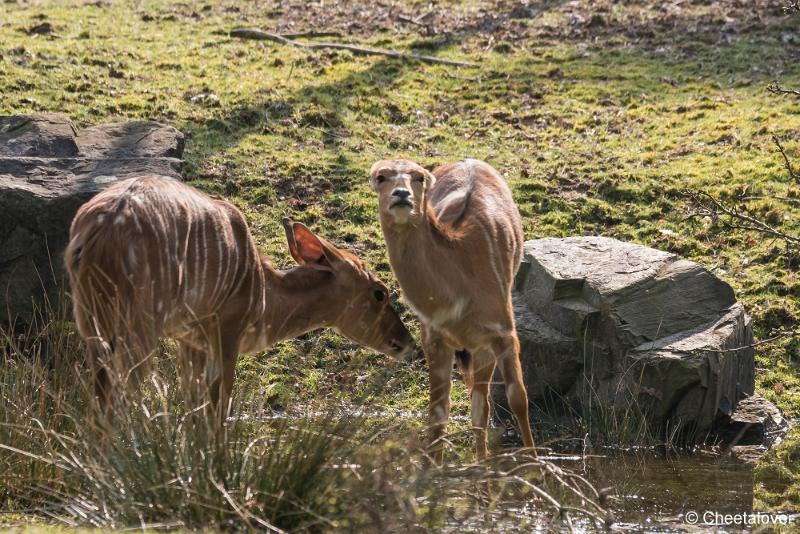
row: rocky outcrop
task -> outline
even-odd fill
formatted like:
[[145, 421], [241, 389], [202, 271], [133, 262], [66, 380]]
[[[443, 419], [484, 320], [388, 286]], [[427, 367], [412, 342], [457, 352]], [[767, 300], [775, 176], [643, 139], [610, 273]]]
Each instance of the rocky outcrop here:
[[761, 458], [768, 450], [781, 443], [791, 427], [776, 406], [757, 393], [740, 401], [731, 417], [721, 425], [720, 433], [721, 442], [729, 448], [733, 456], [739, 459], [747, 461], [755, 461]]
[[[526, 242], [523, 262], [516, 279], [514, 299], [523, 370], [531, 401], [551, 412], [585, 413], [594, 410], [646, 416], [655, 429], [679, 428], [692, 436], [703, 437], [719, 420], [730, 416], [741, 399], [754, 393], [754, 352], [749, 318], [735, 298], [731, 287], [700, 265], [669, 253], [600, 236], [559, 239], [543, 239]], [[501, 391], [495, 390], [495, 399], [502, 401]]]
[[30, 322], [35, 308], [58, 301], [63, 275], [61, 256], [67, 240], [70, 223], [78, 207], [108, 184], [137, 175], [156, 174], [180, 177], [181, 160], [185, 139], [177, 129], [156, 123], [144, 121], [108, 124], [77, 130], [68, 118], [60, 115], [0, 116], [0, 288], [5, 306], [0, 312], [0, 322], [19, 321]]

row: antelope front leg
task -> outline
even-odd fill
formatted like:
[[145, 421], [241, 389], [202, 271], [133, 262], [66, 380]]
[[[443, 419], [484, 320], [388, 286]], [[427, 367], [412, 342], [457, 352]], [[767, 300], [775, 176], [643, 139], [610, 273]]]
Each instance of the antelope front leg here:
[[519, 357], [520, 346], [515, 331], [510, 334], [496, 339], [492, 345], [497, 360], [500, 364], [505, 384], [507, 398], [512, 412], [517, 420], [520, 429], [520, 433], [525, 447], [530, 449], [533, 457], [537, 456], [530, 426], [530, 422], [528, 414], [528, 401], [527, 394], [523, 379]]
[[444, 450], [444, 438], [450, 410], [450, 394], [452, 382], [452, 371], [454, 352], [452, 348], [446, 345], [440, 334], [436, 332], [429, 327], [423, 326], [423, 347], [428, 364], [429, 372], [430, 391], [428, 452], [435, 465], [442, 465]]
[[238, 337], [230, 336], [223, 336], [220, 342], [220, 351], [218, 356], [221, 360], [221, 376], [218, 382], [211, 386], [212, 401], [214, 402], [218, 415], [222, 424], [225, 424], [232, 408], [231, 397], [235, 376], [235, 367], [238, 356], [239, 341]]
[[101, 340], [97, 337], [86, 337], [86, 344], [87, 359], [89, 362], [93, 378], [92, 413], [92, 423], [98, 430], [104, 425], [109, 424], [112, 414], [112, 389], [110, 373], [108, 367], [108, 351], [106, 351]]
[[205, 380], [207, 353], [192, 347], [187, 343], [179, 342], [179, 358], [181, 385], [184, 401], [186, 403], [187, 411], [193, 410], [199, 407], [205, 397]]

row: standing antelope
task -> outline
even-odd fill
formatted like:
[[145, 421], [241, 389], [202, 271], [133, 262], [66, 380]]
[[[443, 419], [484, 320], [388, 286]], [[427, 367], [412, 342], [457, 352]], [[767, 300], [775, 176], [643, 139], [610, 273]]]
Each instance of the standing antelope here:
[[418, 314], [422, 325], [424, 350], [429, 366], [430, 388], [430, 451], [437, 464], [442, 460], [442, 439], [449, 416], [451, 377], [454, 355], [458, 358], [471, 398], [472, 423], [476, 441], [476, 457], [482, 460], [487, 454], [486, 433], [490, 407], [489, 388], [497, 362], [501, 368], [511, 409], [519, 424], [524, 445], [535, 453], [528, 415], [527, 393], [522, 378], [511, 296], [512, 282], [521, 260], [523, 239], [521, 219], [506, 182], [493, 168], [481, 161], [470, 160], [444, 165], [430, 172], [407, 159], [377, 161], [372, 167], [369, 181], [379, 196], [380, 222], [387, 244], [391, 266], [409, 303]]
[[81, 207], [73, 220], [65, 260], [71, 283], [77, 329], [86, 342], [99, 408], [106, 414], [111, 400], [113, 378], [136, 385], [160, 337], [169, 336], [178, 340], [183, 386], [209, 395], [219, 414], [227, 415], [238, 353], [250, 353], [323, 326], [331, 326], [355, 341], [391, 356], [403, 357], [414, 349], [413, 339], [391, 306], [386, 287], [354, 255], [339, 249], [311, 232], [305, 225], [283, 219], [290, 253], [299, 265], [285, 272], [274, 269], [267, 258], [260, 256], [242, 213], [233, 204], [210, 197], [175, 179], [151, 176], [122, 181], [108, 188]]

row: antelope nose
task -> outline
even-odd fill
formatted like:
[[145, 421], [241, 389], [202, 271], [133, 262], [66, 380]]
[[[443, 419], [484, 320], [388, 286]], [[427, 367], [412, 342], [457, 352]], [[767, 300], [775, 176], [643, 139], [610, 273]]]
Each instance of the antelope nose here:
[[404, 343], [397, 341], [392, 341], [390, 345], [395, 354], [398, 359], [402, 359], [408, 361], [415, 359], [414, 355], [417, 351], [417, 347], [413, 340], [409, 340], [408, 342]]
[[411, 194], [411, 193], [408, 189], [402, 188], [398, 188], [393, 191], [392, 194], [393, 197], [396, 197], [401, 200], [405, 200], [409, 198]]

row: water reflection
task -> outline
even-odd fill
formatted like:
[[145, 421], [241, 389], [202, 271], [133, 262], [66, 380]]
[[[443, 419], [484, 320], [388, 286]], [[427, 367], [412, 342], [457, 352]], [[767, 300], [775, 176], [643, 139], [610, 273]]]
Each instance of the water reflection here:
[[739, 514], [753, 511], [754, 471], [752, 465], [725, 458], [712, 458], [697, 456], [688, 456], [672, 458], [661, 458], [650, 456], [590, 457], [576, 461], [561, 462], [564, 466], [581, 472], [598, 488], [612, 488], [613, 499], [608, 504], [615, 514], [617, 527], [637, 530], [648, 527], [657, 531], [673, 531], [675, 527], [686, 527], [684, 517], [687, 512], [694, 511], [702, 515], [705, 510], [728, 514]]
[[[540, 454], [540, 458], [582, 475], [597, 489], [607, 488], [604, 506], [612, 511], [615, 519], [612, 530], [631, 532], [695, 532], [699, 530], [713, 532], [740, 531], [742, 527], [727, 529], [711, 525], [705, 528], [687, 523], [686, 514], [694, 511], [701, 519], [706, 511], [721, 515], [753, 513], [755, 480], [753, 465], [710, 451], [697, 451], [694, 455], [672, 456], [658, 455], [648, 448], [623, 452], [616, 449], [606, 453]], [[538, 502], [510, 500], [479, 514], [459, 514], [459, 505], [454, 508], [453, 516], [443, 526], [443, 531], [462, 532], [547, 532], [569, 530], [563, 523], [554, 520], [552, 512]], [[355, 412], [354, 415], [378, 423], [391, 421], [403, 428], [402, 421], [423, 419], [424, 413], [388, 412]], [[575, 517], [572, 527], [575, 532], [597, 531], [597, 526], [585, 518]], [[286, 414], [259, 415], [256, 420], [272, 423], [285, 418]], [[469, 508], [475, 504], [466, 498], [463, 506]], [[495, 437], [499, 442], [502, 429], [496, 429]], [[419, 505], [423, 505], [427, 497], [419, 496]]]

